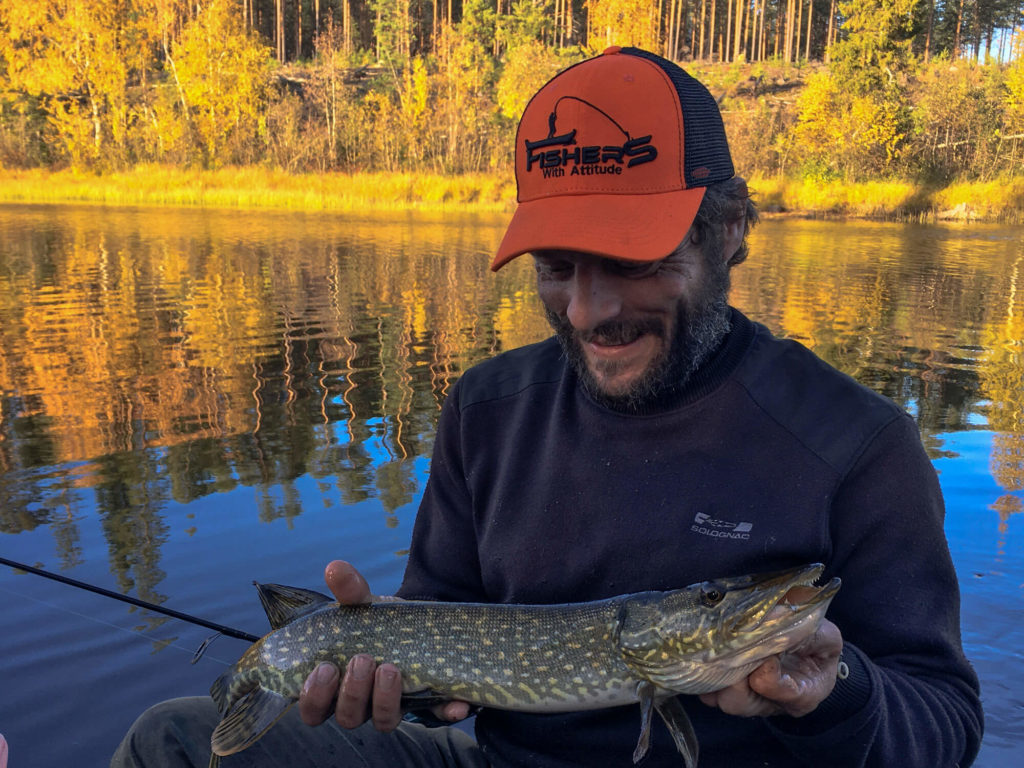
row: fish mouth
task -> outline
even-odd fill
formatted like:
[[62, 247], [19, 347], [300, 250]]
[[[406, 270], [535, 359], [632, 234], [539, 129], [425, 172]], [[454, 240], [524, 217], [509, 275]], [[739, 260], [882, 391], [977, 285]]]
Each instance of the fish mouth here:
[[815, 632], [842, 580], [835, 576], [822, 585], [817, 583], [824, 571], [824, 565], [815, 563], [794, 569], [746, 577], [750, 583], [731, 587], [741, 594], [735, 606], [723, 616], [723, 635], [733, 637], [728, 649], [718, 657], [719, 662], [731, 656], [737, 665], [785, 651], [797, 645]]
[[836, 576], [821, 586], [817, 583], [824, 571], [824, 565], [815, 563], [795, 569], [760, 575], [751, 587], [756, 595], [757, 591], [764, 590], [760, 597], [763, 602], [761, 609], [765, 614], [762, 619], [754, 624], [755, 628], [769, 619], [778, 608], [785, 608], [796, 614], [812, 610], [835, 595], [840, 585], [840, 580]]

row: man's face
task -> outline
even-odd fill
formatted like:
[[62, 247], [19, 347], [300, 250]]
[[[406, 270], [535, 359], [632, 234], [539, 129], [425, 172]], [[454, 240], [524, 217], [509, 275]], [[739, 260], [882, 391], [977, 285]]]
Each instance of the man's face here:
[[658, 262], [619, 261], [570, 251], [544, 251], [534, 254], [539, 293], [549, 319], [581, 381], [595, 399], [617, 410], [632, 411], [652, 404], [682, 385], [717, 346], [728, 329], [728, 269], [723, 258], [706, 259], [699, 245], [688, 235], [674, 252]]

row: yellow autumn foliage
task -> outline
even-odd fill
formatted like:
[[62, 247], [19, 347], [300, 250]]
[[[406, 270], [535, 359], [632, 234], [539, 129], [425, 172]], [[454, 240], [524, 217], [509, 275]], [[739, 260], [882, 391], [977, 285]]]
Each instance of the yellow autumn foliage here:
[[265, 131], [264, 115], [269, 97], [270, 51], [254, 37], [243, 31], [237, 20], [237, 7], [228, 0], [209, 0], [186, 27], [172, 50], [177, 84], [187, 119], [204, 153], [205, 164], [216, 165], [225, 160], [253, 160], [252, 143], [260, 141]]

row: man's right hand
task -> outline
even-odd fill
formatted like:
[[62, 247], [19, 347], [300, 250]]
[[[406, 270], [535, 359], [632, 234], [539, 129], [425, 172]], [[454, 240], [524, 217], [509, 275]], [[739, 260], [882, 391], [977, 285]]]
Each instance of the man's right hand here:
[[[335, 665], [323, 662], [307, 677], [299, 701], [300, 718], [307, 724], [314, 726], [323, 723], [330, 715], [333, 708], [336, 721], [344, 728], [356, 728], [370, 718], [377, 730], [388, 732], [396, 729], [402, 719], [401, 701], [402, 687], [400, 672], [395, 665], [387, 663], [376, 666], [373, 657], [363, 654], [350, 658], [343, 677]], [[333, 561], [325, 568], [325, 581], [336, 600], [341, 604], [353, 605], [391, 598], [379, 598], [372, 594], [366, 581], [352, 565], [344, 561]], [[440, 719], [454, 722], [469, 716], [469, 704], [453, 700], [434, 708], [434, 715]]]

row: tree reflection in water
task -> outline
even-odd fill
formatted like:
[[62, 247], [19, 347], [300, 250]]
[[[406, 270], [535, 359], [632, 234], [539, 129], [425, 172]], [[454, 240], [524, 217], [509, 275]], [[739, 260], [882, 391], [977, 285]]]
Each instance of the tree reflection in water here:
[[[314, 579], [328, 557], [345, 556], [368, 564], [384, 581], [397, 579], [412, 517], [425, 479], [439, 407], [461, 371], [483, 358], [549, 335], [537, 303], [529, 259], [518, 260], [495, 276], [487, 267], [505, 224], [498, 218], [347, 217], [297, 214], [0, 206], [0, 548], [100, 579], [110, 573], [117, 588], [155, 603], [174, 597], [186, 611], [196, 601], [227, 611], [222, 593], [226, 574]], [[1006, 569], [1007, 590], [1024, 581], [1014, 561], [1011, 524], [1024, 508], [1024, 265], [1018, 229], [769, 219], [754, 232], [751, 258], [733, 272], [733, 304], [782, 335], [798, 339], [833, 364], [913, 413], [943, 478], [950, 514], [950, 538], [961, 573]], [[127, 697], [106, 733], [89, 722], [101, 754], [152, 696], [200, 692], [161, 687]], [[85, 687], [127, 662], [102, 650], [84, 651], [70, 639], [68, 649], [95, 664]], [[132, 618], [142, 631], [163, 631], [153, 649], [179, 642], [161, 616]], [[965, 613], [968, 636], [985, 664], [984, 632]], [[11, 639], [17, 649], [33, 643], [32, 617]], [[984, 449], [964, 451], [969, 435], [986, 437]]]

